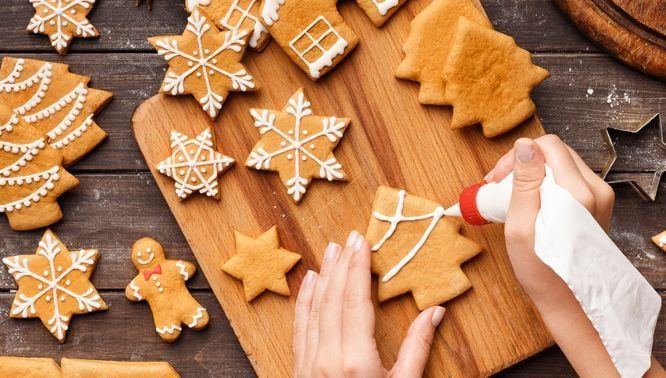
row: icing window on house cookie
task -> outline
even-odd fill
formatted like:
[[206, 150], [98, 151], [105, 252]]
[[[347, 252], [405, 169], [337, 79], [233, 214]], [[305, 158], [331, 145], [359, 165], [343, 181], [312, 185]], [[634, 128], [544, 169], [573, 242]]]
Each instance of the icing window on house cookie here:
[[[234, 0], [228, 11], [220, 22], [224, 27], [230, 30], [237, 30], [241, 28], [246, 20], [250, 20], [253, 25], [253, 33], [249, 41], [249, 45], [254, 48], [257, 47], [259, 40], [263, 34], [269, 32], [266, 28], [258, 19], [258, 18], [251, 13], [255, 6], [259, 6], [260, 5], [258, 0]], [[241, 5], [241, 1], [246, 2], [245, 6]]]
[[406, 216], [403, 213], [404, 205], [406, 194], [405, 190], [400, 190], [398, 194], [398, 201], [395, 213], [392, 215], [386, 215], [379, 212], [374, 212], [373, 215], [376, 219], [390, 223], [389, 228], [380, 241], [372, 247], [372, 251], [378, 251], [382, 246], [395, 232], [399, 223], [406, 221], [420, 221], [430, 219], [430, 223], [418, 241], [406, 255], [382, 277], [382, 282], [387, 282], [397, 275], [401, 269], [409, 263], [416, 255], [426, 242], [430, 235], [433, 231], [439, 221], [444, 215], [445, 209], [440, 206], [436, 207], [432, 212], [420, 215]]
[[379, 12], [382, 16], [385, 16], [388, 12], [391, 9], [395, 7], [399, 4], [399, 0], [372, 0], [372, 2], [377, 8]]
[[320, 72], [324, 67], [331, 66], [335, 57], [343, 53], [348, 44], [341, 36], [324, 16], [319, 16], [289, 43], [290, 47], [308, 67], [311, 76], [316, 78], [320, 77]]

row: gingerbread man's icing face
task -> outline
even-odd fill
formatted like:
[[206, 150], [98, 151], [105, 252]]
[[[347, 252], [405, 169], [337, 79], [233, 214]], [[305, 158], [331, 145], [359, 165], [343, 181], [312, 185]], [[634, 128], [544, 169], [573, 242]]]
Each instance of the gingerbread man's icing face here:
[[151, 238], [142, 238], [134, 243], [132, 250], [132, 260], [135, 266], [140, 270], [152, 266], [157, 263], [161, 263], [166, 259], [164, 251], [161, 245], [155, 240]]

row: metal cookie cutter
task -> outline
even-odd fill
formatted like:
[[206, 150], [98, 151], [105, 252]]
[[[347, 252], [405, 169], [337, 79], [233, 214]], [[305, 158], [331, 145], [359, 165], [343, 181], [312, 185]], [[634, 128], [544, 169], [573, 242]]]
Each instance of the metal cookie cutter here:
[[666, 150], [666, 145], [660, 115], [658, 112], [636, 130], [629, 130], [607, 127], [601, 130], [607, 150], [609, 151], [610, 157], [603, 167], [600, 176], [610, 184], [615, 183], [629, 183], [644, 199], [654, 201], [656, 198], [662, 174], [666, 171], [666, 161], [656, 161], [654, 168], [654, 175], [650, 183], [646, 185], [639, 180], [640, 173], [627, 174], [627, 175], [617, 179], [606, 180], [607, 175], [608, 175], [617, 159], [617, 154], [610, 135], [609, 130], [638, 134], [643, 130], [653, 125], [659, 128], [659, 137], [658, 144], [662, 149]]

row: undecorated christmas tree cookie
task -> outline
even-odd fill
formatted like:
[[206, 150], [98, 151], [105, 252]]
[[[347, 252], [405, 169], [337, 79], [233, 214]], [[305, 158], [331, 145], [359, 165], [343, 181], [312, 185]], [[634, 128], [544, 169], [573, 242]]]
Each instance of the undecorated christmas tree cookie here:
[[56, 378], [60, 377], [60, 369], [56, 362], [52, 359], [48, 358], [15, 357], [9, 356], [0, 356], [0, 377], [5, 378], [16, 378], [20, 377], [37, 378]]
[[41, 358], [0, 356], [0, 378], [16, 378], [20, 377], [31, 378], [87, 378], [98, 377], [119, 378], [142, 377], [177, 378], [181, 377], [168, 362], [139, 362], [88, 360], [80, 359], [62, 358], [60, 367], [52, 358]]
[[365, 236], [373, 248], [371, 270], [379, 276], [378, 298], [381, 302], [411, 291], [419, 310], [443, 303], [461, 294], [473, 286], [461, 268], [462, 264], [482, 251], [482, 246], [460, 234], [461, 225], [459, 221], [444, 216], [444, 208], [437, 203], [408, 194], [404, 191], [381, 186], [377, 192], [373, 206], [373, 213]]
[[280, 247], [277, 227], [273, 227], [255, 239], [235, 230], [236, 254], [221, 266], [223, 271], [236, 278], [243, 281], [245, 296], [247, 302], [251, 301], [266, 290], [272, 291], [285, 296], [289, 296], [290, 292], [286, 278], [286, 275], [300, 259], [300, 255]]

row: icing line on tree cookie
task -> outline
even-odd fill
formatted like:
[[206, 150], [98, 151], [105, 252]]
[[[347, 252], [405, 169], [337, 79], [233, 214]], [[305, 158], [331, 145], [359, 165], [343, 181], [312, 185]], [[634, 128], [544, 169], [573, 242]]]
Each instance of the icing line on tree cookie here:
[[440, 206], [436, 207], [434, 211], [426, 214], [411, 216], [407, 216], [403, 215], [404, 204], [406, 195], [405, 189], [398, 192], [398, 201], [395, 213], [389, 216], [376, 211], [372, 215], [379, 220], [391, 223], [389, 228], [381, 240], [372, 246], [372, 251], [376, 251], [380, 249], [385, 242], [393, 235], [396, 230], [399, 223], [405, 221], [417, 221], [431, 219], [430, 223], [417, 243], [403, 258], [382, 277], [382, 282], [387, 282], [393, 278], [405, 266], [412, 260], [423, 246], [439, 221], [444, 215], [445, 209]]

